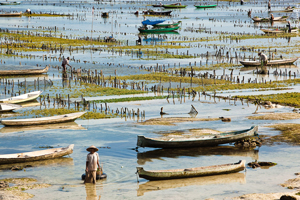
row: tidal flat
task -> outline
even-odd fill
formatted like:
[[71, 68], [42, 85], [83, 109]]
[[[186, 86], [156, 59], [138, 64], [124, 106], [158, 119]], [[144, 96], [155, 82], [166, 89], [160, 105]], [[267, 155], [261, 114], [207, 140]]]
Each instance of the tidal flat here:
[[[300, 162], [298, 158], [299, 144], [298, 132], [299, 126], [299, 60], [289, 64], [267, 66], [267, 74], [259, 74], [260, 67], [245, 67], [239, 61], [258, 61], [258, 52], [262, 52], [273, 60], [299, 58], [299, 33], [264, 34], [261, 29], [285, 29], [288, 22], [254, 23], [252, 18], [258, 16], [263, 18], [270, 17], [265, 1], [245, 1], [244, 6], [238, 1], [182, 1], [188, 7], [181, 9], [173, 9], [170, 16], [147, 16], [142, 12], [149, 9], [160, 11], [170, 10], [152, 7], [157, 1], [29, 1], [25, 0], [18, 5], [1, 5], [1, 13], [24, 12], [29, 8], [33, 12], [19, 17], [0, 17], [0, 99], [39, 90], [44, 92], [33, 102], [22, 103], [22, 108], [10, 112], [0, 113], [2, 119], [36, 118], [85, 111], [85, 115], [71, 123], [20, 127], [9, 127], [0, 125], [0, 154], [2, 155], [75, 145], [73, 153], [66, 157], [52, 160], [0, 165], [0, 179], [9, 182], [9, 187], [0, 191], [0, 198], [43, 199], [221, 199], [278, 199], [285, 194], [300, 198], [298, 174]], [[137, 148], [137, 135], [155, 138], [165, 135], [186, 135], [199, 134], [196, 130], [203, 130], [205, 135], [246, 129], [258, 125], [258, 133], [264, 140], [261, 147], [239, 148], [230, 143], [214, 147], [203, 147], [179, 149]], [[153, 181], [137, 178], [136, 167], [140, 166], [147, 170], [182, 169], [239, 162], [273, 162], [278, 164], [267, 169], [246, 167], [242, 172], [222, 175], [173, 180]], [[100, 162], [108, 178], [97, 181], [96, 185], [83, 184], [81, 177], [85, 169], [87, 149], [91, 144], [99, 148]], [[138, 29], [145, 18], [154, 20], [163, 18], [167, 22], [181, 21], [180, 28], [176, 31], [157, 34], [140, 34]], [[272, 1], [272, 11], [282, 11], [288, 6], [295, 6], [294, 12], [274, 12], [274, 17], [287, 16], [293, 27], [299, 27], [299, 4], [291, 0]], [[39, 75], [1, 75], [1, 70], [42, 69], [49, 65], [49, 72]], [[61, 63], [64, 57], [71, 57], [66, 75], [62, 73]], [[200, 4], [218, 4], [216, 8], [196, 9], [193, 5]], [[31, 185], [12, 180], [29, 180]], [[222, 121], [219, 117], [230, 118], [230, 122]], [[139, 34], [142, 41], [141, 45], [136, 44]], [[108, 18], [100, 17], [104, 12], [109, 14]], [[192, 106], [199, 112], [191, 114]], [[10, 170], [18, 165], [22, 170]], [[176, 2], [162, 1], [163, 5]], [[112, 35], [115, 41], [106, 41]], [[249, 9], [253, 13], [248, 16]]]

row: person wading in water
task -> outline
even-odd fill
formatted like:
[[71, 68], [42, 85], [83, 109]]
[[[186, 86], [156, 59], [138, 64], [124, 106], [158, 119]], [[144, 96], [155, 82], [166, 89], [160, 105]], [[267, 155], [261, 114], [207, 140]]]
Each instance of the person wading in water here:
[[96, 172], [99, 167], [100, 170], [99, 157], [99, 156], [97, 152], [95, 152], [99, 150], [93, 145], [86, 149], [86, 150], [90, 152], [87, 156], [86, 165], [86, 175], [84, 183], [91, 183], [96, 184]]
[[71, 68], [71, 65], [69, 63], [70, 58], [68, 57], [66, 58], [64, 58], [62, 62], [63, 72], [63, 78], [67, 78], [66, 65], [70, 66]]

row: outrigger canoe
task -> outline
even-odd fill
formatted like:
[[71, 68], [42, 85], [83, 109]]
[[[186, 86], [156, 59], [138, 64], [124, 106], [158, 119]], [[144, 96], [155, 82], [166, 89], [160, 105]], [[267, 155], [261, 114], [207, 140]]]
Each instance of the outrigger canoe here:
[[197, 8], [214, 8], [218, 5], [193, 5]]
[[179, 24], [183, 23], [180, 21], [173, 23], [160, 23], [152, 26], [157, 27], [175, 27], [179, 26]]
[[[269, 22], [272, 20], [269, 18], [263, 18], [255, 17], [251, 19], [255, 22]], [[286, 21], [288, 18], [288, 16], [283, 16], [281, 17], [273, 17], [275, 18], [271, 21]]]
[[4, 76], [11, 75], [35, 75], [40, 74], [47, 73], [49, 69], [48, 65], [47, 67], [46, 67], [42, 69], [33, 69], [17, 70], [0, 70], [0, 76], [6, 75]]
[[188, 138], [184, 137], [176, 137], [172, 138], [168, 137], [158, 138], [148, 138], [144, 136], [138, 136], [137, 141], [137, 146], [142, 147], [166, 148], [176, 148], [195, 147], [212, 146], [216, 146], [220, 144], [224, 144], [234, 142], [251, 137], [256, 136], [258, 131], [258, 126], [253, 126], [249, 129], [238, 131], [228, 132], [217, 134], [208, 135], [197, 137]]
[[0, 103], [0, 112], [12, 111], [13, 110], [18, 109], [23, 107], [20, 105], [14, 104]]
[[28, 93], [21, 95], [5, 99], [0, 99], [0, 103], [21, 103], [34, 100], [38, 98], [42, 92], [43, 91], [36, 91]]
[[167, 32], [174, 31], [180, 28], [179, 26], [175, 27], [161, 28], [146, 29], [143, 27], [138, 28], [138, 29], [140, 32], [141, 33], [162, 33]]
[[56, 148], [44, 150], [29, 152], [22, 153], [8, 154], [4, 154], [0, 155], [0, 164], [10, 164], [19, 163], [36, 161], [52, 159], [62, 157], [69, 154], [73, 153], [74, 144], [72, 144], [67, 147], [63, 148]]
[[[273, 66], [280, 65], [290, 65], [294, 63], [298, 58], [291, 58], [293, 59], [288, 59], [276, 60], [272, 60], [268, 61], [267, 66], [270, 66], [275, 65]], [[259, 60], [257, 61], [240, 61], [241, 64], [245, 66], [251, 67], [256, 66], [261, 66], [261, 62]]]
[[144, 167], [137, 167], [137, 172], [140, 178], [143, 178], [149, 180], [162, 180], [171, 179], [188, 178], [195, 177], [208, 176], [224, 174], [235, 173], [241, 171], [245, 169], [245, 160], [241, 160], [239, 161], [240, 162], [227, 164], [210, 166], [193, 168], [180, 169], [168, 170], [157, 170], [147, 171], [142, 168]]
[[73, 113], [67, 114], [54, 116], [48, 117], [34, 118], [20, 119], [2, 120], [1, 121], [2, 124], [6, 126], [25, 126], [34, 125], [51, 124], [60, 123], [69, 122], [73, 121], [82, 116], [86, 112], [75, 112], [77, 113]]
[[0, 13], [0, 17], [18, 17], [22, 16], [22, 12], [17, 12], [19, 13]]
[[167, 5], [162, 5], [162, 7], [169, 9], [176, 9], [181, 8], [185, 8], [188, 6], [186, 5], [178, 5], [171, 4]]

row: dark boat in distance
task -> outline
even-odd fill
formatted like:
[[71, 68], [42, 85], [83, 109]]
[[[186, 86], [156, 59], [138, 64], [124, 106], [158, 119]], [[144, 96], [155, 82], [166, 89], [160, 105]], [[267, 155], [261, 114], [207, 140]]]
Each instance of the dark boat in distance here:
[[142, 12], [146, 15], [162, 15], [167, 16], [171, 15], [171, 12], [173, 11], [156, 11], [149, 9], [151, 10], [144, 11]]
[[166, 148], [177, 148], [192, 147], [215, 146], [222, 144], [224, 144], [234, 142], [251, 137], [256, 136], [258, 131], [258, 126], [253, 126], [249, 129], [241, 130], [242, 131], [224, 132], [226, 133], [208, 135], [197, 137], [188, 138], [184, 137], [164, 138], [148, 138], [144, 136], [138, 136], [137, 141], [137, 146], [142, 147]]
[[140, 178], [143, 178], [149, 180], [162, 180], [173, 179], [188, 178], [195, 177], [208, 176], [224, 174], [235, 173], [241, 171], [245, 169], [245, 160], [240, 160], [239, 162], [235, 163], [226, 164], [201, 167], [193, 168], [180, 169], [168, 170], [155, 170], [147, 171], [142, 168], [144, 167], [137, 167], [137, 172]]

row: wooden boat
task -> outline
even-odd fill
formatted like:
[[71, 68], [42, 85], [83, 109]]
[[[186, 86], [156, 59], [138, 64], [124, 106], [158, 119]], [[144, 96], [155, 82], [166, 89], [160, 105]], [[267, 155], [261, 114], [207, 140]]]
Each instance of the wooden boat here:
[[20, 119], [2, 120], [1, 121], [2, 124], [6, 126], [27, 126], [34, 125], [51, 124], [67, 122], [69, 122], [73, 121], [82, 116], [86, 112], [75, 112], [77, 113], [73, 113], [67, 114], [54, 116], [48, 117], [34, 118]]
[[10, 111], [21, 108], [23, 107], [21, 105], [11, 104], [4, 103], [0, 103], [0, 112], [5, 112]]
[[144, 147], [168, 148], [175, 148], [192, 147], [215, 146], [219, 145], [220, 144], [224, 144], [233, 142], [237, 141], [257, 135], [258, 127], [259, 126], [253, 126], [249, 129], [239, 131], [227, 132], [219, 134], [215, 134], [198, 137], [188, 138], [183, 137], [169, 138], [163, 137], [165, 138], [157, 138], [159, 139], [152, 138], [148, 138], [144, 136], [138, 136], [137, 142], [137, 146]]
[[174, 31], [180, 28], [179, 26], [175, 27], [161, 28], [146, 29], [143, 27], [138, 28], [138, 29], [140, 32], [141, 33], [162, 33], [167, 32]]
[[[276, 60], [272, 60], [268, 61], [267, 66], [270, 66], [275, 65], [273, 66], [280, 65], [290, 65], [294, 63], [298, 58], [298, 57], [296, 58], [288, 59]], [[257, 61], [240, 61], [241, 64], [245, 66], [261, 66], [261, 62], [259, 60]]]
[[173, 23], [162, 23], [154, 25], [152, 26], [157, 27], [175, 27], [179, 26], [179, 24], [183, 23], [180, 21]]
[[29, 152], [22, 153], [8, 154], [4, 154], [0, 155], [0, 164], [8, 164], [17, 163], [28, 162], [44, 160], [58, 158], [73, 153], [74, 144], [72, 144], [67, 147], [63, 148], [55, 148], [44, 150]]
[[34, 100], [38, 98], [42, 92], [43, 91], [36, 91], [28, 93], [22, 95], [9, 98], [5, 99], [0, 99], [0, 103], [21, 103]]
[[0, 5], [20, 5], [21, 3], [22, 2], [18, 2], [14, 1], [15, 2], [0, 2]]
[[43, 69], [33, 69], [17, 70], [0, 70], [0, 76], [15, 75], [35, 75], [40, 74], [47, 73], [49, 69], [49, 67], [48, 66]]
[[[270, 18], [263, 18], [255, 17], [251, 19], [255, 22], [270, 22], [270, 20], [271, 22]], [[288, 19], [288, 16], [283, 16], [281, 17], [273, 17], [275, 18], [271, 21], [285, 21]]]
[[[288, 30], [289, 29], [259, 29], [262, 31], [267, 34], [278, 34], [285, 33], [289, 33]], [[295, 29], [291, 29], [291, 33], [298, 33], [298, 29], [297, 28]]]
[[218, 5], [193, 5], [197, 8], [214, 8]]
[[166, 16], [171, 15], [171, 12], [173, 11], [160, 11], [146, 10], [148, 11], [144, 11], [142, 12], [146, 15], [162, 15]]
[[209, 176], [216, 175], [233, 173], [241, 171], [245, 169], [245, 160], [241, 160], [239, 161], [240, 162], [227, 164], [210, 166], [193, 168], [182, 169], [168, 170], [157, 170], [147, 171], [142, 168], [144, 167], [137, 167], [137, 172], [140, 178], [143, 178], [149, 180], [165, 180], [170, 179], [189, 178], [194, 177]]
[[[245, 176], [246, 177], [245, 173], [233, 173], [229, 174], [225, 174], [212, 176], [187, 178], [183, 179], [164, 180], [158, 180], [154, 182], [150, 181], [147, 182], [142, 184], [139, 184], [139, 187], [137, 191], [137, 196], [142, 196], [147, 192], [156, 192], [169, 189], [180, 188], [190, 186], [212, 185], [221, 184], [225, 184], [236, 183], [245, 184], [246, 182]], [[202, 198], [197, 198], [200, 199]]]
[[18, 12], [20, 13], [0, 13], [0, 17], [18, 17], [22, 16], [22, 12]]
[[181, 8], [185, 8], [188, 6], [186, 5], [174, 4], [171, 4], [167, 5], [162, 5], [162, 7], [169, 9], [176, 9]]
[[[159, 148], [153, 150], [141, 152], [140, 149], [137, 155], [137, 163], [140, 165], [144, 165], [148, 162], [153, 162], [156, 160], [163, 160], [166, 158], [192, 157], [210, 156], [215, 155], [228, 156], [233, 157], [231, 156], [244, 157], [251, 157], [252, 160], [258, 160], [259, 158], [259, 151], [256, 149], [244, 149], [232, 146], [228, 146], [220, 145], [221, 146], [205, 147], [184, 148], [168, 149], [164, 148], [164, 149]], [[1, 128], [0, 131], [1, 133]]]

